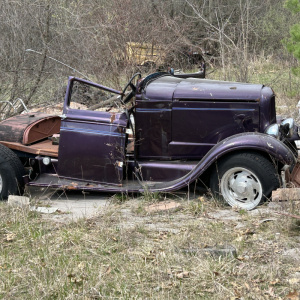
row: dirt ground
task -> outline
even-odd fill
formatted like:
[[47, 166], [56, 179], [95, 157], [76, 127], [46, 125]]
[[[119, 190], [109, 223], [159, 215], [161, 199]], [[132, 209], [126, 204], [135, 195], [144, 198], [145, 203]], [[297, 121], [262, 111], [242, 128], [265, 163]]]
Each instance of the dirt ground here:
[[298, 300], [300, 293], [300, 221], [291, 216], [299, 214], [299, 201], [269, 202], [250, 212], [231, 208], [203, 194], [188, 194], [184, 191], [167, 195], [144, 194], [133, 197], [117, 194], [70, 192], [54, 192], [50, 190], [32, 189], [27, 193], [30, 197], [30, 211], [2, 203], [0, 207], [0, 239], [4, 242], [0, 246], [0, 298], [7, 299], [143, 299], [266, 299]]
[[[41, 213], [45, 216], [45, 217], [56, 221], [66, 223], [72, 221], [76, 221], [82, 218], [87, 219], [95, 217], [102, 214], [109, 209], [111, 209], [118, 203], [120, 195], [116, 194], [99, 193], [95, 192], [69, 191], [55, 191], [47, 189], [46, 190], [39, 188], [30, 188], [28, 195], [35, 207], [43, 207], [47, 209]], [[225, 222], [228, 221], [235, 221], [237, 222], [241, 220], [241, 214], [239, 210], [235, 210], [227, 206], [221, 205], [221, 207], [217, 208], [207, 214], [207, 217]], [[275, 215], [277, 218], [276, 211], [283, 209], [284, 203], [275, 203], [271, 202], [254, 210], [245, 213], [250, 216], [256, 216], [261, 217], [265, 215]], [[140, 200], [138, 196], [136, 199], [131, 199], [121, 210], [123, 214], [128, 216], [129, 219], [134, 223], [139, 222], [140, 217], [144, 220], [145, 216], [139, 217], [133, 215], [128, 208], [139, 203]], [[206, 199], [204, 193], [188, 194], [186, 191], [180, 191], [178, 199], [188, 199], [192, 204], [195, 199]], [[177, 208], [162, 207], [157, 207], [157, 212], [162, 211], [171, 211]], [[166, 198], [160, 203], [169, 203], [168, 198]], [[156, 201], [149, 201], [151, 207], [152, 202], [156, 203]]]
[[[44, 217], [63, 223], [72, 221], [76, 221], [82, 218], [88, 219], [98, 214], [110, 205], [111, 201], [112, 194], [100, 193], [91, 193], [78, 191], [66, 192], [60, 191], [55, 191], [47, 189], [35, 188], [30, 188], [28, 191], [28, 195], [31, 199], [31, 202], [37, 207], [42, 207], [47, 208], [43, 213], [42, 213]], [[48, 207], [50, 211], [46, 211]]]

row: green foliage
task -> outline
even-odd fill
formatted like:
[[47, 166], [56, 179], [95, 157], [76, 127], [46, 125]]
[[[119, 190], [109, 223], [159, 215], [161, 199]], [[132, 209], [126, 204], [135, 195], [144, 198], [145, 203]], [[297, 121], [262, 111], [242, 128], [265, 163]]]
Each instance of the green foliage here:
[[300, 59], [300, 24], [296, 24], [292, 26], [290, 30], [290, 38], [286, 40], [286, 46], [289, 52], [293, 54], [295, 58]]
[[[290, 36], [288, 39], [284, 40], [284, 43], [287, 49], [296, 59], [300, 60], [300, 23], [299, 23], [292, 26], [291, 25], [290, 32]], [[285, 7], [289, 9], [291, 12], [295, 14], [300, 12], [300, 1], [298, 0], [287, 0], [285, 4]], [[293, 72], [297, 75], [300, 75], [300, 69], [298, 66], [297, 68], [293, 68]]]
[[285, 7], [291, 11], [291, 12], [296, 13], [300, 12], [300, 4], [299, 0], [287, 0], [285, 3]]

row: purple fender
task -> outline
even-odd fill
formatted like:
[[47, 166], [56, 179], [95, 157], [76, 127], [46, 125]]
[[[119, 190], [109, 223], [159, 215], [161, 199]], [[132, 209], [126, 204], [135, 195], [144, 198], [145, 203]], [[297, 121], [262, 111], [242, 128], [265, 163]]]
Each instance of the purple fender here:
[[198, 178], [215, 162], [223, 156], [229, 153], [241, 150], [250, 151], [248, 150], [254, 151], [263, 152], [269, 155], [275, 160], [285, 165], [293, 165], [296, 163], [296, 159], [291, 150], [283, 143], [272, 136], [260, 133], [256, 133], [244, 133], [231, 136], [223, 140], [214, 146], [203, 158], [196, 166], [193, 170], [183, 177], [172, 182], [164, 183], [163, 185], [159, 184], [150, 187], [150, 191], [163, 191], [165, 192], [177, 190], [184, 187], [193, 182]]

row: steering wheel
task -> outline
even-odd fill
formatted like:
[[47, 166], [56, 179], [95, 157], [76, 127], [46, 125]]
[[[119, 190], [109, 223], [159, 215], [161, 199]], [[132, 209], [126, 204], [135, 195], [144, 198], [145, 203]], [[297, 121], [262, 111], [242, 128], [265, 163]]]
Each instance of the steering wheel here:
[[[124, 88], [121, 95], [121, 102], [124, 104], [128, 103], [135, 95], [136, 93], [136, 87], [133, 83], [133, 81], [137, 76], [139, 80], [141, 77], [141, 73], [137, 73], [132, 76], [132, 77], [128, 82]], [[125, 93], [129, 86], [130, 88], [131, 86], [131, 91], [125, 98]]]

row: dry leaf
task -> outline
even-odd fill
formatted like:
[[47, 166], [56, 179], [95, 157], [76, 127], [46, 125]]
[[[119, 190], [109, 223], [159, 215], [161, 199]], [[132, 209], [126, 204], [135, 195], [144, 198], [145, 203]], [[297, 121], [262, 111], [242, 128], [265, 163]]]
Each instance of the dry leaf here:
[[274, 281], [270, 281], [271, 286], [272, 285], [275, 285], [280, 282], [278, 278], [277, 277]]
[[198, 198], [199, 201], [204, 202], [206, 201], [205, 197], [201, 196]]
[[242, 295], [240, 289], [241, 288], [234, 288], [234, 293], [236, 297], [240, 299]]
[[104, 273], [103, 276], [108, 275], [111, 273], [111, 267], [109, 266]]
[[7, 234], [5, 239], [7, 242], [11, 242], [15, 239], [16, 235], [12, 233], [8, 234]]
[[240, 234], [245, 235], [250, 235], [255, 233], [256, 232], [252, 229], [247, 228], [246, 230], [242, 231], [242, 233]]
[[185, 271], [182, 272], [177, 274], [176, 273], [176, 278], [181, 279], [190, 277], [189, 276], [189, 272]]
[[290, 293], [286, 296], [286, 300], [299, 300], [299, 293], [295, 290], [292, 292], [288, 292]]
[[183, 279], [183, 273], [178, 273], [177, 275], [176, 273], [176, 278], [181, 279]]
[[241, 234], [241, 236], [238, 236], [235, 240], [235, 241], [240, 242], [244, 240], [244, 238]]
[[269, 287], [268, 291], [265, 292], [265, 294], [267, 294], [271, 296], [272, 298], [276, 298], [274, 297], [276, 296], [274, 292], [274, 288], [273, 287]]
[[71, 278], [71, 282], [77, 284], [77, 285], [81, 285], [83, 282], [82, 278], [72, 277]]
[[78, 267], [78, 269], [82, 271], [84, 268], [85, 267], [85, 263], [84, 262], [80, 262], [77, 267]]

